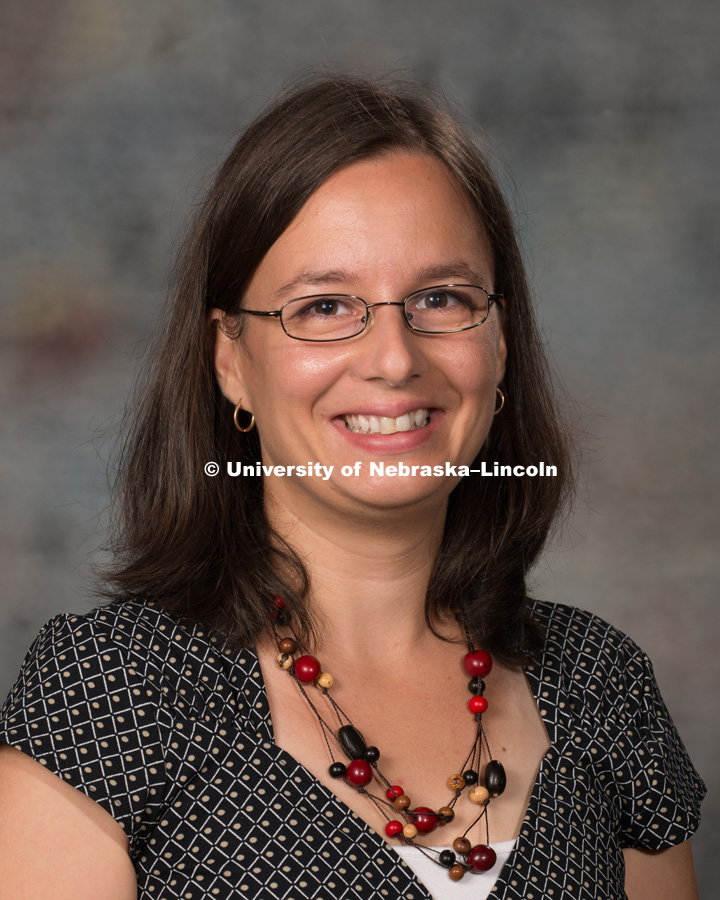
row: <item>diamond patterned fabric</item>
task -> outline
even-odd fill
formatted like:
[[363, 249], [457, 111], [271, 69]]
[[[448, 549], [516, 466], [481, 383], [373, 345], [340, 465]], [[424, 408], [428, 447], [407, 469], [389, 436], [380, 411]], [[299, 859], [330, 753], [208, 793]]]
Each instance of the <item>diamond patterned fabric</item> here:
[[[135, 602], [101, 607], [84, 616], [59, 615], [44, 628], [28, 653], [19, 677], [0, 714], [0, 741], [16, 746], [101, 804], [125, 829], [138, 876], [139, 898], [187, 899], [248, 897], [289, 900], [379, 897], [425, 900], [430, 896], [392, 849], [288, 754], [275, 746], [260, 666], [253, 650], [231, 655], [200, 630], [180, 626], [156, 607]], [[631, 640], [591, 614], [565, 606], [535, 602], [534, 613], [548, 630], [544, 654], [526, 673], [553, 745], [542, 762], [519, 838], [492, 891], [491, 897], [521, 900], [555, 897], [588, 899], [624, 897], [622, 847], [660, 848], [684, 842], [697, 828], [704, 786], [693, 768], [659, 694], [648, 659]]]

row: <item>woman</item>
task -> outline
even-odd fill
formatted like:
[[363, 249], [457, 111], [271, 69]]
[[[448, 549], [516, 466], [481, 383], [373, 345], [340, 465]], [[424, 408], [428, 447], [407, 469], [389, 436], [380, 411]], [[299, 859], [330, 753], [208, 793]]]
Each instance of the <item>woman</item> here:
[[[525, 580], [568, 493], [571, 456], [553, 404], [509, 213], [484, 157], [446, 111], [416, 91], [341, 78], [313, 82], [280, 100], [248, 127], [222, 168], [184, 248], [172, 307], [124, 460], [114, 602], [86, 616], [58, 617], [43, 630], [2, 713], [0, 781], [4, 858], [0, 896], [94, 897], [483, 897], [518, 897], [696, 897], [689, 845], [703, 791], [656, 689], [649, 661], [630, 640], [588, 613], [526, 599]], [[522, 475], [544, 463], [546, 476]]]

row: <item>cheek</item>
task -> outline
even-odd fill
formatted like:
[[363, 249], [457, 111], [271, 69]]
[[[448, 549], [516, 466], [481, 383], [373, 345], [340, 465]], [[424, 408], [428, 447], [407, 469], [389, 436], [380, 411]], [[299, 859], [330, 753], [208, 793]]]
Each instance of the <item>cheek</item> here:
[[456, 389], [466, 397], [475, 397], [479, 401], [494, 393], [496, 380], [497, 364], [498, 359], [496, 345], [492, 342], [480, 339], [472, 342], [468, 342], [456, 348], [452, 354], [448, 353], [445, 357], [443, 365]]
[[285, 342], [279, 346], [272, 342], [254, 345], [252, 355], [247, 358], [247, 383], [254, 402], [269, 409], [282, 409], [288, 414], [298, 414], [311, 408], [337, 380], [341, 372], [341, 364], [336, 355], [319, 352], [311, 345], [293, 341]]

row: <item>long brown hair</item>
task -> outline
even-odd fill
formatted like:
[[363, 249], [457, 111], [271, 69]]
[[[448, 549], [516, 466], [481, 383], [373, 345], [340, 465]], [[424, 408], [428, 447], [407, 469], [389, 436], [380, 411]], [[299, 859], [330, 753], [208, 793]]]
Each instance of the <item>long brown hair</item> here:
[[427, 153], [443, 162], [467, 196], [492, 246], [496, 289], [506, 295], [505, 332], [508, 354], [502, 389], [507, 399], [476, 462], [531, 466], [543, 462], [557, 466], [557, 477], [464, 478], [451, 494], [443, 539], [428, 589], [425, 615], [432, 628], [450, 611], [461, 609], [471, 631], [502, 661], [518, 664], [537, 648], [541, 637], [527, 609], [526, 578], [571, 487], [571, 457], [567, 435], [558, 417], [511, 216], [487, 158], [438, 98], [416, 85], [388, 85], [370, 80], [343, 76], [314, 79], [281, 96], [244, 130], [219, 172], [187, 238], [178, 263], [166, 324], [159, 338], [154, 365], [138, 391], [117, 480], [117, 528], [114, 539], [115, 564], [107, 576], [107, 591], [114, 597], [155, 601], [178, 618], [199, 623], [223, 636], [229, 649], [253, 644], [267, 629], [275, 593], [284, 596], [302, 633], [312, 638], [313, 622], [308, 610], [309, 579], [297, 554], [272, 531], [264, 515], [262, 478], [207, 477], [205, 462], [234, 460], [249, 465], [261, 459], [257, 431], [240, 435], [232, 425], [232, 406], [219, 391], [213, 373], [213, 339], [205, 318], [210, 307], [220, 308], [232, 317], [256, 268], [314, 191], [333, 173], [350, 163], [399, 150]]

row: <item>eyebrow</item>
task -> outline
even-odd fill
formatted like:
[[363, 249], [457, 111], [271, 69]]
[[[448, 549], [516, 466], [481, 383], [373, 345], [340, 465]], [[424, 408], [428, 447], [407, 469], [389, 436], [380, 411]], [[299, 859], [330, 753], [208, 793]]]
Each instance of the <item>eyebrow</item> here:
[[324, 271], [304, 271], [285, 284], [276, 292], [276, 296], [281, 297], [286, 295], [291, 292], [300, 285], [314, 286], [325, 284], [345, 284], [359, 280], [358, 276], [354, 273], [342, 270], [335, 269]]
[[[458, 260], [429, 266], [418, 271], [414, 279], [419, 285], [429, 286], [433, 283], [467, 283], [483, 286], [484, 279], [476, 268], [465, 261]], [[291, 293], [301, 285], [312, 286], [345, 284], [356, 283], [361, 280], [357, 273], [339, 269], [333, 269], [322, 271], [303, 271], [280, 288], [276, 293], [276, 297], [283, 297]]]

